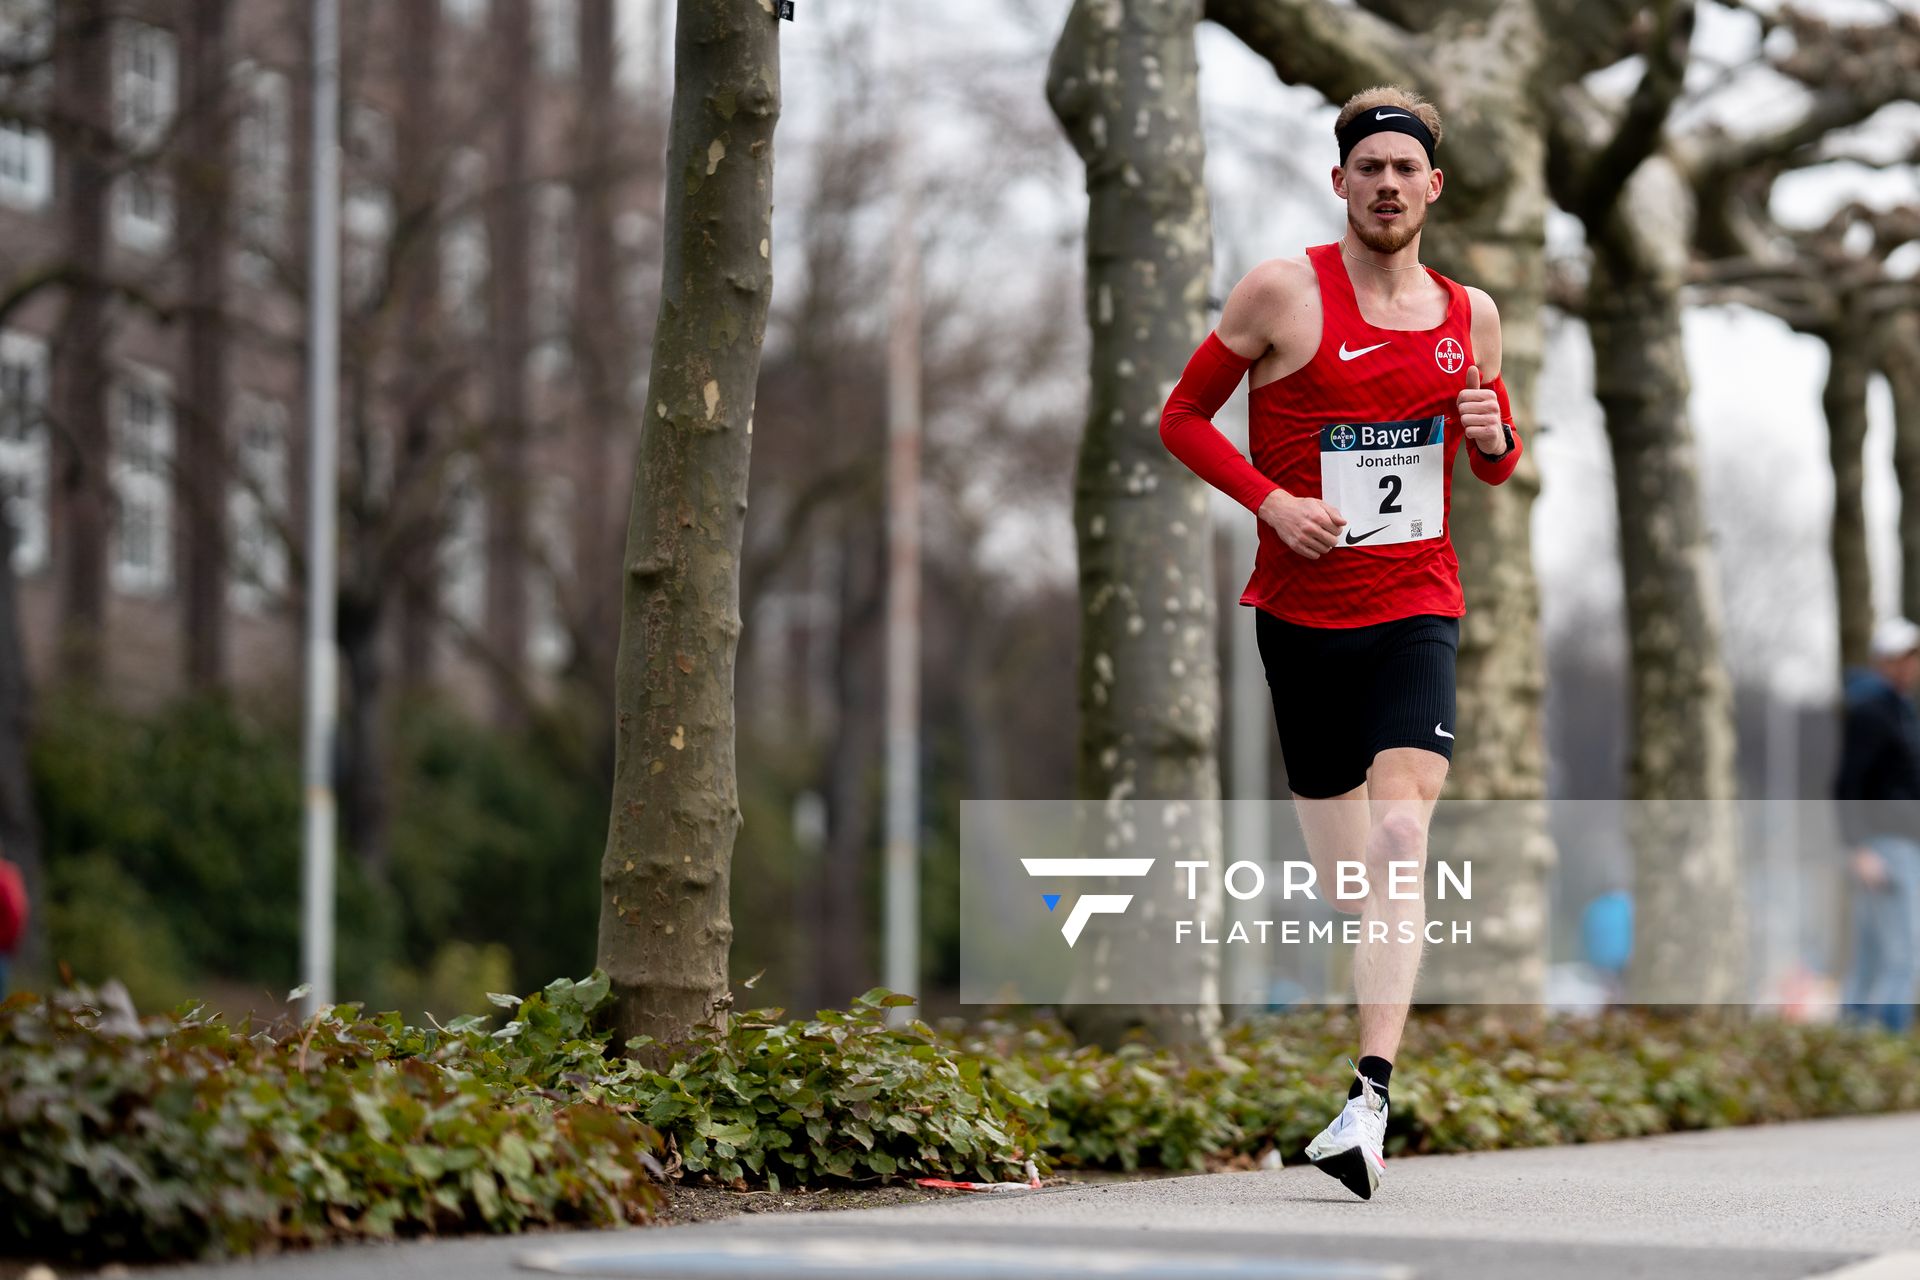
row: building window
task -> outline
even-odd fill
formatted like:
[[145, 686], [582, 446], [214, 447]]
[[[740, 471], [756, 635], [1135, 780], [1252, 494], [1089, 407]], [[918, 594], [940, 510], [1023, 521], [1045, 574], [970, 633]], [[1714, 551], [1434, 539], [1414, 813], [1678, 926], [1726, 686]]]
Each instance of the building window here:
[[393, 173], [395, 145], [392, 124], [382, 112], [363, 104], [353, 104], [348, 120], [346, 189], [342, 215], [345, 290], [349, 303], [360, 304], [371, 298], [380, 285], [393, 216], [390, 184]]
[[533, 335], [536, 370], [550, 377], [564, 371], [569, 362], [570, 309], [572, 304], [575, 268], [575, 202], [571, 189], [562, 183], [542, 184], [536, 197], [534, 225]]
[[243, 73], [243, 106], [235, 134], [236, 160], [236, 218], [242, 274], [257, 284], [268, 278], [273, 260], [284, 250], [289, 208], [291, 165], [291, 108], [289, 79], [284, 73], [257, 67]]
[[146, 252], [157, 252], [165, 248], [171, 228], [171, 203], [168, 185], [163, 177], [149, 171], [135, 170], [127, 173], [116, 183], [116, 231], [122, 244]]
[[569, 518], [575, 507], [573, 486], [565, 477], [545, 476], [536, 492], [532, 523], [534, 564], [530, 566], [529, 599], [531, 617], [528, 639], [528, 659], [537, 669], [550, 672], [558, 670], [570, 657], [572, 645], [561, 604], [561, 586], [572, 574], [573, 540]]
[[481, 205], [485, 163], [477, 151], [465, 148], [454, 158], [448, 192], [449, 218], [441, 239], [441, 298], [453, 333], [472, 339], [485, 331], [488, 314], [486, 288], [490, 264], [489, 243]]
[[118, 137], [123, 144], [137, 148], [151, 148], [159, 142], [172, 123], [176, 102], [176, 54], [173, 36], [167, 30], [145, 23], [131, 20], [121, 22], [116, 29], [115, 110]]
[[576, 0], [535, 0], [534, 21], [534, 35], [539, 63], [544, 72], [555, 77], [572, 75], [578, 64], [578, 25]]
[[479, 466], [470, 454], [455, 458], [448, 469], [444, 534], [441, 546], [442, 603], [448, 614], [469, 629], [478, 629], [482, 623], [485, 600], [486, 565], [485, 554], [485, 507], [479, 484]]
[[177, 101], [176, 54], [173, 36], [164, 29], [136, 21], [121, 21], [114, 30], [114, 101], [116, 136], [121, 146], [134, 155], [135, 166], [117, 181], [116, 229], [123, 243], [140, 250], [155, 251], [163, 247], [170, 233], [171, 199], [167, 183], [152, 153], [160, 148], [173, 122]]
[[289, 439], [287, 410], [281, 404], [243, 393], [235, 399], [232, 436], [236, 452], [229, 509], [234, 551], [230, 598], [238, 611], [261, 613], [287, 590], [288, 554], [284, 533], [289, 516]]
[[0, 0], [0, 49], [7, 49], [6, 61], [20, 68], [6, 76], [7, 111], [0, 121], [0, 202], [19, 208], [38, 209], [47, 206], [52, 196], [52, 146], [45, 131], [28, 123], [42, 114], [49, 104], [52, 79], [52, 0]]
[[117, 512], [111, 577], [117, 589], [134, 594], [155, 594], [165, 591], [171, 582], [172, 462], [174, 451], [174, 422], [170, 382], [158, 371], [131, 368], [116, 386], [112, 478]]
[[25, 575], [46, 567], [49, 547], [48, 521], [49, 443], [45, 412], [48, 392], [48, 348], [44, 341], [23, 333], [0, 330], [0, 512], [12, 524], [14, 573]]

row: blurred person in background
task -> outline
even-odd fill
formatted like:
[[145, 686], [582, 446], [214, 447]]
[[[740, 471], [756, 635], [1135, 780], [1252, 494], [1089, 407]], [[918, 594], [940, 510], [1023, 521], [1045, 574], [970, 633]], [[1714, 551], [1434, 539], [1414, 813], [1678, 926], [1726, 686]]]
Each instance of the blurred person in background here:
[[0, 854], [0, 1000], [8, 996], [11, 963], [24, 937], [28, 911], [28, 904], [23, 878], [17, 866]]
[[1876, 625], [1870, 644], [1871, 666], [1848, 670], [1844, 686], [1844, 725], [1836, 794], [1840, 803], [1840, 827], [1849, 849], [1851, 957], [1841, 994], [1846, 1015], [1900, 1032], [1911, 1028], [1916, 982], [1920, 977], [1920, 832], [1920, 716], [1912, 697], [1920, 681], [1920, 626], [1905, 618], [1890, 618]]

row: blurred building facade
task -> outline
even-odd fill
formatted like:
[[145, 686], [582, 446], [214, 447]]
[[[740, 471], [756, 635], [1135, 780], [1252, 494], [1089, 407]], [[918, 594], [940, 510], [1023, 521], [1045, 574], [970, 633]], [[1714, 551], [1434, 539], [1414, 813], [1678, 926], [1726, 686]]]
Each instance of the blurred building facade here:
[[[66, 677], [140, 706], [197, 687], [298, 693], [307, 482], [304, 354], [311, 72], [309, 4], [284, 0], [0, 0], [0, 482], [14, 531], [22, 631], [36, 684]], [[618, 623], [618, 562], [631, 477], [634, 409], [659, 243], [658, 104], [635, 100], [616, 76], [614, 0], [345, 0], [342, 30], [342, 304], [340, 633], [349, 699], [396, 687], [447, 687], [500, 721], [512, 721], [568, 671], [609, 683]]]

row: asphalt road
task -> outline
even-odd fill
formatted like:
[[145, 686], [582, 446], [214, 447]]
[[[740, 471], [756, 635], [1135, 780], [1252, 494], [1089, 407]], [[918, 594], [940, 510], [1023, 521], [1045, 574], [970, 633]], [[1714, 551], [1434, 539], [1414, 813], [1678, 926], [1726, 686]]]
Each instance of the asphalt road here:
[[1379, 1195], [1364, 1203], [1312, 1168], [1061, 1188], [847, 1212], [752, 1216], [683, 1227], [340, 1249], [264, 1262], [166, 1270], [181, 1280], [279, 1280], [536, 1279], [540, 1275], [702, 1278], [797, 1277], [1030, 1280], [1072, 1275], [1237, 1280], [1615, 1280], [1620, 1277], [1768, 1280], [1840, 1274], [1850, 1280], [1920, 1280], [1920, 1114], [1681, 1135], [1593, 1146], [1393, 1160]]

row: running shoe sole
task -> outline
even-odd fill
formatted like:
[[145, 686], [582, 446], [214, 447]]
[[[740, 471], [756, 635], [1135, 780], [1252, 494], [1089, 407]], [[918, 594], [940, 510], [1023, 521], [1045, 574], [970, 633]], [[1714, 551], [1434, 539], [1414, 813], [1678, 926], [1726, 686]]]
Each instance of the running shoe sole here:
[[1317, 1168], [1340, 1181], [1346, 1188], [1363, 1200], [1369, 1200], [1378, 1183], [1378, 1176], [1371, 1168], [1361, 1147], [1357, 1146], [1329, 1155], [1322, 1159], [1309, 1161]]

